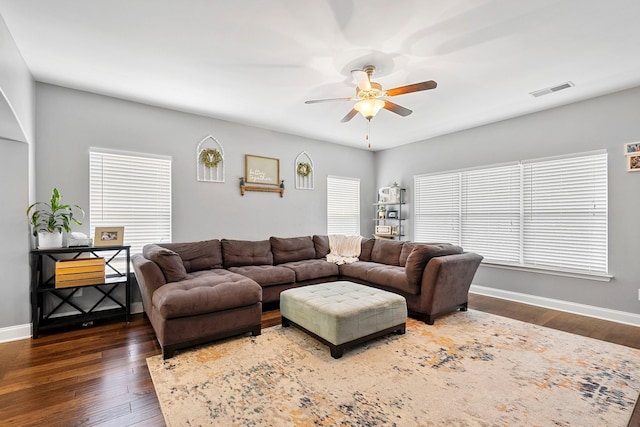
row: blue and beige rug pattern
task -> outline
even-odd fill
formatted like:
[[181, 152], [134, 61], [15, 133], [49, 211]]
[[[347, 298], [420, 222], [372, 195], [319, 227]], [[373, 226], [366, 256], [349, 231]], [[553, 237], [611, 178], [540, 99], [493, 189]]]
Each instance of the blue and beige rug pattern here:
[[476, 311], [440, 316], [433, 327], [409, 318], [406, 335], [389, 335], [345, 352], [341, 359], [331, 359], [328, 348], [296, 328], [269, 327], [258, 337], [238, 337], [178, 353], [176, 357], [163, 362], [161, 356], [150, 357], [147, 362], [167, 425], [174, 426], [529, 426], [626, 426], [640, 391], [640, 351]]

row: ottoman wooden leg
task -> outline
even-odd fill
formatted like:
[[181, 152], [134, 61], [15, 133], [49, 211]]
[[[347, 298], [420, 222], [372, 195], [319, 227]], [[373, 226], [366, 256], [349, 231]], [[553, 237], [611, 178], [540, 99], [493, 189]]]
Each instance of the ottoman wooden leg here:
[[338, 359], [342, 357], [344, 353], [344, 347], [342, 346], [338, 346], [329, 344], [331, 356], [335, 359]]
[[289, 320], [284, 317], [281, 317], [281, 323], [282, 327], [289, 327], [291, 325]]

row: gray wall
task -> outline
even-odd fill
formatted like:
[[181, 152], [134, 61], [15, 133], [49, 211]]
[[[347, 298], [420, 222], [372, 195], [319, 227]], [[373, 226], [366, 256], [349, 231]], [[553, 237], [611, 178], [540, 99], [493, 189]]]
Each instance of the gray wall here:
[[[59, 188], [65, 201], [78, 204], [87, 210], [89, 206], [88, 168], [88, 151], [90, 146], [172, 156], [173, 242], [213, 238], [262, 239], [272, 236], [292, 236], [326, 233], [326, 175], [357, 177], [361, 179], [362, 209], [361, 231], [364, 235], [372, 233], [372, 205], [376, 193], [373, 168], [374, 156], [372, 152], [265, 130], [196, 115], [188, 114], [50, 85], [37, 83], [37, 131], [39, 143], [36, 158], [38, 199], [47, 198], [54, 186]], [[248, 192], [241, 197], [238, 178], [244, 175], [244, 154], [251, 154], [279, 158], [281, 171], [286, 187], [284, 199], [275, 193]], [[225, 151], [226, 183], [205, 183], [196, 181], [196, 168], [195, 152], [198, 142], [211, 133], [223, 146]], [[294, 171], [295, 156], [305, 150], [313, 159], [315, 166], [315, 190], [295, 190]], [[80, 230], [89, 233], [88, 219]]]
[[0, 137], [23, 142], [32, 142], [34, 126], [33, 80], [19, 51], [1, 16], [0, 17]]
[[[2, 238], [0, 242], [0, 291], [2, 295], [0, 299], [0, 328], [30, 323], [29, 272], [29, 232], [25, 210], [29, 203], [28, 174], [28, 154], [29, 148], [27, 144], [4, 140], [0, 138], [0, 194], [2, 194], [2, 203], [0, 203], [0, 218], [2, 222]], [[29, 335], [29, 330], [20, 332], [18, 336]]]
[[[25, 211], [30, 199], [30, 170], [29, 166], [33, 151], [34, 120], [34, 81], [2, 19], [0, 17], [0, 192], [2, 199], [0, 206], [0, 220], [2, 220], [2, 238], [0, 242], [0, 294], [0, 328], [29, 324], [30, 319], [29, 274], [29, 251], [28, 224]], [[1, 338], [9, 339], [22, 337], [30, 334], [27, 326], [4, 334]]]
[[[640, 141], [640, 87], [613, 94], [436, 138], [380, 152], [376, 156], [377, 184], [388, 185], [394, 180], [398, 180], [409, 189], [409, 198], [413, 198], [413, 175], [420, 174], [601, 149], [606, 149], [609, 155], [609, 271], [615, 278], [610, 282], [604, 282], [493, 268], [482, 265], [473, 284], [498, 289], [633, 313], [640, 313], [638, 290], [640, 286], [640, 227], [637, 220], [640, 210], [640, 173], [625, 171], [624, 143]], [[410, 205], [409, 216], [413, 213]]]

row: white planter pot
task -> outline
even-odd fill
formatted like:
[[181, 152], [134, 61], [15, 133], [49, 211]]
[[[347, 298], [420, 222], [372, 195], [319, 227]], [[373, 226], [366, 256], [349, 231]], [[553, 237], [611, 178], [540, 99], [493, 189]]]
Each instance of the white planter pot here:
[[47, 232], [38, 232], [38, 249], [57, 248], [62, 248], [62, 232], [55, 232], [51, 233]]

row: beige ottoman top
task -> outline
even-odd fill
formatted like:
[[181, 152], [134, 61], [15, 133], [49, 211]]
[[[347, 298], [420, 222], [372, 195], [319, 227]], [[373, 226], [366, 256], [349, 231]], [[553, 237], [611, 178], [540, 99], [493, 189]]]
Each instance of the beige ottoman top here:
[[406, 322], [407, 314], [406, 300], [402, 296], [386, 291], [346, 281], [333, 282], [290, 289], [282, 292], [280, 298], [280, 308], [282, 316], [336, 345], [342, 344]]

